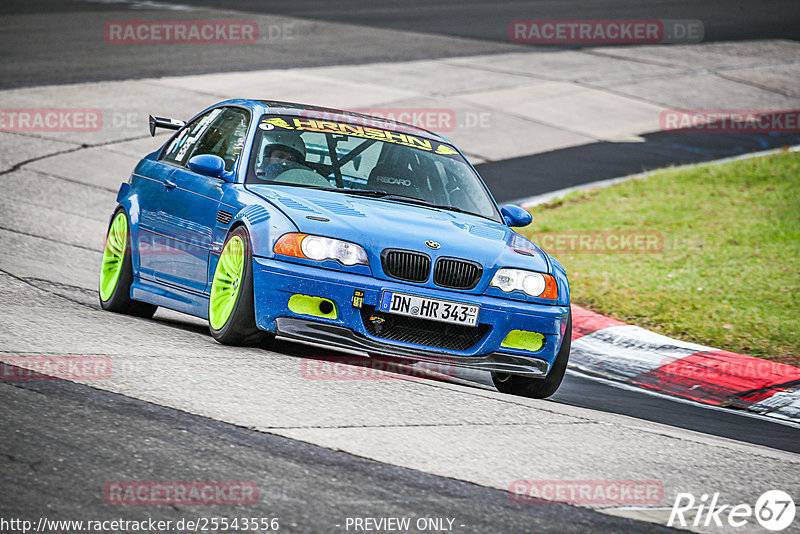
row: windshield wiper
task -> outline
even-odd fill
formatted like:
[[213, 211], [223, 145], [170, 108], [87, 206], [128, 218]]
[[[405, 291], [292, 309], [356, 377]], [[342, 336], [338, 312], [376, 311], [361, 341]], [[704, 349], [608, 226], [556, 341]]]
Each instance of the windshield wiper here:
[[486, 217], [464, 209], [453, 206], [435, 204], [416, 197], [392, 194], [379, 190], [353, 190], [294, 183], [283, 183], [276, 180], [268, 185], [281, 185], [306, 188], [367, 197], [398, 201], [421, 206], [457, 212], [487, 218]]
[[417, 203], [427, 205], [432, 205], [424, 200], [417, 197], [413, 197], [389, 193], [381, 190], [343, 190], [344, 193], [375, 198], [403, 201], [411, 203]]
[[413, 197], [388, 193], [380, 190], [350, 190], [346, 191], [342, 191], [348, 194], [352, 194], [388, 200], [393, 200], [440, 209], [475, 215], [475, 214], [469, 211], [453, 206], [436, 204], [416, 197]]
[[[382, 198], [391, 195], [385, 191], [377, 190], [350, 189], [343, 189], [342, 192], [348, 194], [378, 198]], [[411, 196], [407, 198], [412, 198]]]
[[[418, 204], [434, 208], [468, 214], [472, 215], [476, 215], [476, 214], [467, 210], [453, 206], [447, 205], [443, 205], [432, 203], [425, 201], [419, 201], [419, 199], [414, 199], [418, 202], [408, 202], [411, 203]], [[407, 201], [411, 197], [403, 197], [402, 200]], [[390, 195], [391, 198], [395, 195]], [[397, 200], [401, 200], [399, 197]]]
[[313, 185], [314, 184], [308, 184], [285, 182], [276, 181], [272, 181], [267, 183], [252, 183], [246, 185], [278, 185], [296, 187], [306, 188], [319, 190], [330, 191], [343, 191], [335, 188]]

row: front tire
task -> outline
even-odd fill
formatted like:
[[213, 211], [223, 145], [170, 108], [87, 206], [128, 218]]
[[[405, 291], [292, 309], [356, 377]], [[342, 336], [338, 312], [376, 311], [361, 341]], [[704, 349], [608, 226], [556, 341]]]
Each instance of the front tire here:
[[220, 343], [228, 345], [249, 346], [257, 345], [269, 338], [268, 334], [257, 327], [255, 321], [252, 263], [252, 254], [249, 234], [244, 226], [238, 226], [228, 235], [214, 273], [209, 300], [209, 329], [213, 337]]
[[104, 310], [132, 315], [145, 318], [151, 318], [157, 310], [157, 306], [147, 303], [131, 300], [130, 291], [133, 278], [131, 246], [131, 234], [127, 214], [123, 209], [119, 209], [112, 220], [108, 231], [102, 259], [98, 293], [101, 306]]
[[552, 368], [546, 377], [542, 379], [504, 373], [492, 373], [493, 382], [498, 391], [524, 397], [543, 399], [553, 395], [561, 385], [567, 366], [571, 347], [572, 321], [571, 311], [570, 310], [562, 343]]

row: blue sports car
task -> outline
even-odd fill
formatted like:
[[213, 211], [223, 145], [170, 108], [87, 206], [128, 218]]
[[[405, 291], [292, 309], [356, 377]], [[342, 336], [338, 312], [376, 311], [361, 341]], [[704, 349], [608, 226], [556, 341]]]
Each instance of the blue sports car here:
[[499, 208], [478, 174], [457, 149], [440, 135], [409, 125], [356, 113], [276, 101], [230, 100], [212, 106], [187, 122], [150, 116], [151, 135], [157, 127], [176, 131], [161, 149], [144, 157], [119, 191], [102, 258], [99, 297], [103, 309], [151, 318], [158, 305], [207, 319], [212, 336], [222, 344], [259, 345], [275, 336], [365, 352], [373, 355], [490, 371], [499, 391], [538, 398], [551, 396], [561, 383], [569, 358], [571, 335], [569, 284], [563, 267], [539, 247], [510, 229], [531, 224], [529, 212], [513, 204]]

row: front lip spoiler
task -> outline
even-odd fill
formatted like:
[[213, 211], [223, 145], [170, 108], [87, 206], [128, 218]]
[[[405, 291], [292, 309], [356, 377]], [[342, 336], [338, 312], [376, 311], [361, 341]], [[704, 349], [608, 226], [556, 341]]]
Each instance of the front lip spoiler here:
[[417, 361], [451, 365], [457, 367], [494, 372], [499, 372], [538, 378], [545, 378], [549, 370], [549, 363], [538, 358], [494, 352], [487, 355], [477, 356], [463, 356], [439, 353], [380, 343], [357, 334], [348, 328], [341, 326], [289, 317], [280, 317], [275, 320], [277, 328], [276, 335], [289, 339], [314, 343], [320, 343], [345, 349], [362, 351], [395, 358], [403, 358]]

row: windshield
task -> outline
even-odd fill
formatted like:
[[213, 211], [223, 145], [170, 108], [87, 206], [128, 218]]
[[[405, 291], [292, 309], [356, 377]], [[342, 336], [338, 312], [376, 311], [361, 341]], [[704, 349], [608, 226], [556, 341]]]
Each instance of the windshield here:
[[250, 158], [246, 183], [254, 184], [279, 184], [340, 190], [347, 193], [425, 205], [469, 213], [501, 221], [495, 205], [477, 174], [453, 147], [429, 139], [361, 124], [326, 121], [296, 117], [265, 115], [260, 121]]

